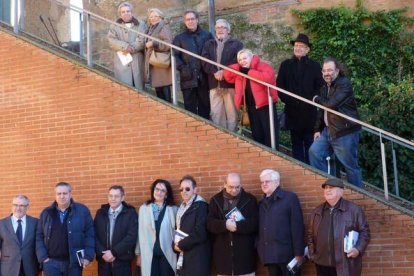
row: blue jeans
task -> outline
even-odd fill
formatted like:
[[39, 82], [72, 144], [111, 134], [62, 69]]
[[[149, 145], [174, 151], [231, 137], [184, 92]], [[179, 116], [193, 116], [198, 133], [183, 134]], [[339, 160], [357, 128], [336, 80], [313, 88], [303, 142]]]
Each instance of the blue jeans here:
[[81, 276], [82, 274], [82, 268], [79, 266], [71, 266], [69, 265], [69, 261], [65, 260], [49, 259], [49, 261], [43, 263], [44, 276]]
[[321, 133], [320, 137], [314, 141], [309, 150], [309, 157], [310, 165], [325, 172], [328, 172], [328, 167], [326, 157], [331, 156], [333, 152], [337, 158], [345, 168], [347, 176], [348, 182], [358, 187], [362, 187], [362, 177], [361, 170], [358, 164], [358, 147], [360, 135], [360, 131], [354, 132], [344, 136], [335, 139], [331, 139], [326, 126]]

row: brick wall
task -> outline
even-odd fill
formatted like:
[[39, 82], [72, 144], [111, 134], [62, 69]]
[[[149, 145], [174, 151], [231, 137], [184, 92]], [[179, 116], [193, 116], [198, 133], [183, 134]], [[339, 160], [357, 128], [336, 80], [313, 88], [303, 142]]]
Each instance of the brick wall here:
[[[0, 149], [0, 217], [10, 214], [10, 199], [17, 194], [25, 194], [31, 198], [29, 213], [35, 216], [54, 200], [53, 187], [59, 181], [68, 181], [74, 185], [74, 199], [88, 205], [94, 215], [99, 205], [105, 202], [108, 187], [115, 183], [124, 185], [127, 193], [127, 201], [135, 206], [141, 205], [149, 196], [149, 185], [156, 178], [165, 178], [171, 181], [178, 197], [178, 180], [185, 174], [193, 174], [199, 183], [201, 195], [208, 199], [221, 188], [225, 174], [230, 171], [241, 172], [245, 189], [260, 197], [259, 173], [262, 169], [270, 167], [281, 171], [283, 187], [298, 193], [306, 219], [312, 209], [323, 200], [320, 185], [325, 178], [311, 170], [298, 165], [281, 155], [275, 155], [238, 137], [220, 130], [183, 112], [161, 103], [146, 94], [138, 93], [111, 80], [26, 42], [0, 30]], [[364, 207], [372, 229], [372, 240], [364, 260], [364, 275], [414, 275], [414, 219], [366, 195], [347, 189], [346, 196]], [[314, 275], [312, 265], [308, 265], [303, 275]], [[87, 275], [96, 275], [96, 265], [87, 269]], [[258, 275], [264, 275], [261, 267]]]

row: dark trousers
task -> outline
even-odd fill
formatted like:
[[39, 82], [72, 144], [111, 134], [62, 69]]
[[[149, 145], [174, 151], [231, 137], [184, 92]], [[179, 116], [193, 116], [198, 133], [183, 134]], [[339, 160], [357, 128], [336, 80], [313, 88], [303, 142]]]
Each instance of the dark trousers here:
[[187, 89], [182, 90], [184, 102], [185, 109], [206, 119], [210, 119], [210, 102], [208, 86], [207, 84], [203, 85], [200, 84], [200, 86], [195, 88]]
[[[268, 269], [268, 275], [271, 276], [290, 276], [292, 275], [287, 268], [287, 263], [280, 263], [276, 264], [270, 264], [266, 265]], [[298, 272], [293, 275], [295, 276], [300, 276], [300, 272]]]
[[18, 276], [25, 276], [25, 274], [23, 264], [21, 260], [20, 264], [20, 268]]
[[101, 276], [130, 276], [132, 272], [131, 271], [131, 262], [129, 261], [120, 261], [116, 260], [112, 263], [108, 263], [104, 261], [99, 261], [98, 264], [98, 275]]
[[151, 276], [174, 276], [174, 272], [168, 261], [164, 255], [160, 255], [162, 256], [153, 256], [152, 260], [151, 269]]
[[316, 268], [317, 276], [337, 276], [336, 269], [335, 267], [322, 266], [317, 264], [316, 263]]
[[307, 133], [302, 131], [290, 130], [290, 134], [292, 145], [292, 156], [296, 159], [307, 164], [311, 164], [309, 162], [309, 155], [308, 153], [309, 149], [313, 142], [313, 133]]
[[170, 86], [164, 86], [162, 87], [156, 87], [155, 89], [157, 97], [162, 99], [166, 101], [171, 103], [172, 101], [171, 93], [171, 89]]
[[[271, 142], [269, 110], [269, 106], [265, 106], [258, 109], [254, 107], [248, 107], [249, 119], [250, 119], [252, 135], [254, 140], [266, 146], [271, 147]], [[273, 115], [274, 120], [275, 140], [276, 149], [279, 150], [279, 123], [277, 119], [277, 115], [276, 108], [274, 108], [274, 117]]]
[[49, 259], [49, 261], [43, 263], [43, 275], [46, 276], [81, 276], [82, 274], [82, 268], [79, 266], [71, 266], [69, 265], [69, 261], [53, 259]]

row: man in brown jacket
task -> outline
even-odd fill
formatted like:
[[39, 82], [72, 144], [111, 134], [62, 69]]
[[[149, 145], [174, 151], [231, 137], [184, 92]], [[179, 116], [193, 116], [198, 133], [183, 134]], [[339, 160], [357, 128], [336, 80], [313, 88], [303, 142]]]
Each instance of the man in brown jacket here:
[[[361, 275], [362, 265], [362, 257], [370, 240], [370, 230], [363, 211], [359, 206], [343, 198], [344, 186], [343, 182], [338, 179], [329, 179], [322, 184], [326, 201], [320, 205], [312, 212], [309, 226], [308, 235], [309, 257], [316, 265], [317, 276], [357, 276]], [[344, 247], [344, 240], [345, 236], [350, 236], [352, 230], [358, 232], [358, 237], [356, 243], [348, 249]]]

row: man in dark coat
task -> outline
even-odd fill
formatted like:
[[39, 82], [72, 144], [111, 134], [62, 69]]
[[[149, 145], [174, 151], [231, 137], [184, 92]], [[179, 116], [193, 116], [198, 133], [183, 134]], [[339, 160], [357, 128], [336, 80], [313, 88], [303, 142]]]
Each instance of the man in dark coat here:
[[115, 185], [109, 188], [108, 199], [108, 204], [104, 204], [97, 211], [94, 222], [96, 242], [96, 253], [98, 264], [98, 275], [103, 276], [118, 276], [131, 275], [131, 262], [135, 256], [134, 252], [137, 239], [138, 227], [138, 218], [134, 207], [128, 204], [124, 201], [125, 197], [123, 186]]
[[[204, 118], [209, 119], [210, 117], [210, 105], [207, 79], [205, 74], [202, 69], [200, 60], [194, 57], [174, 49], [174, 55], [176, 59], [176, 64], [177, 68], [180, 73], [180, 84], [183, 95], [185, 109]], [[202, 29], [199, 25], [199, 14], [193, 10], [189, 10], [184, 13], [184, 23], [186, 27], [186, 30], [174, 38], [173, 44], [195, 54], [201, 55], [202, 48], [206, 41], [214, 37], [210, 33]]]
[[216, 272], [220, 275], [254, 275], [256, 268], [255, 248], [254, 244], [258, 221], [258, 211], [256, 198], [251, 194], [244, 191], [241, 185], [241, 179], [239, 174], [235, 173], [228, 173], [223, 190], [211, 198], [209, 206], [209, 211], [207, 223], [207, 228], [213, 236], [213, 256]]
[[[310, 259], [316, 264], [317, 276], [329, 276], [333, 275], [348, 276], [360, 276], [362, 269], [362, 257], [370, 240], [370, 230], [363, 211], [359, 206], [343, 198], [344, 185], [341, 179], [329, 179], [322, 184], [324, 191], [324, 196], [326, 201], [313, 210], [311, 214], [307, 238]], [[344, 237], [350, 235], [351, 231], [358, 232], [358, 237], [355, 243], [350, 243], [349, 248], [344, 247]]]
[[[291, 42], [294, 47], [293, 52], [293, 57], [282, 62], [277, 77], [277, 86], [294, 94], [310, 100], [319, 93], [319, 89], [324, 83], [322, 76], [320, 64], [307, 56], [310, 50], [311, 44], [308, 37], [303, 34], [299, 34], [297, 38]], [[309, 164], [308, 150], [313, 141], [313, 128], [315, 124], [316, 116], [317, 112], [316, 107], [281, 92], [278, 93], [281, 100], [285, 103], [286, 129], [290, 130], [292, 146], [292, 156], [296, 159]]]
[[[223, 69], [207, 62], [202, 62], [202, 66], [208, 77], [211, 112], [211, 118], [214, 123], [231, 131], [235, 131], [238, 123], [237, 116], [237, 112], [235, 107], [234, 98], [235, 94], [234, 85], [225, 81], [224, 76]], [[202, 56], [208, 59], [227, 66], [232, 64], [237, 63], [237, 53], [243, 48], [243, 44], [238, 40], [231, 37], [230, 36], [231, 27], [228, 21], [224, 19], [218, 19], [215, 26], [216, 32], [216, 37], [207, 41], [203, 47]]]
[[[286, 265], [295, 257], [299, 264], [302, 262], [305, 248], [303, 215], [297, 195], [295, 193], [283, 190], [280, 186], [280, 174], [274, 170], [266, 169], [260, 174], [261, 188], [265, 195], [259, 204], [259, 232], [257, 246], [258, 254], [263, 264], [268, 267], [269, 276], [286, 276], [291, 275]], [[299, 276], [299, 273], [294, 274]]]
[[29, 206], [29, 199], [23, 195], [16, 195], [12, 201], [12, 214], [0, 220], [0, 250], [1, 270], [0, 275], [9, 276], [19, 276], [23, 275], [28, 276], [34, 276], [39, 275], [39, 264], [37, 261], [35, 247], [36, 230], [38, 219], [27, 215], [27, 211]]

